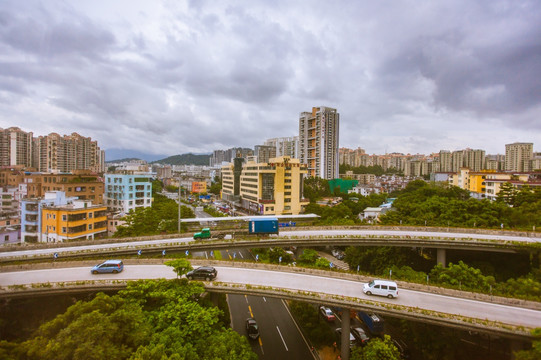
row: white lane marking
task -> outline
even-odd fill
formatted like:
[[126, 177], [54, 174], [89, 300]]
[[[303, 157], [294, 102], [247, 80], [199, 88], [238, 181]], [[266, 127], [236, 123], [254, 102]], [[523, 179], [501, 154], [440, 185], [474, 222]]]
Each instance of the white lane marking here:
[[288, 348], [286, 343], [280, 331], [278, 326], [276, 326], [277, 329], [280, 336], [285, 347], [286, 351], [288, 351]]

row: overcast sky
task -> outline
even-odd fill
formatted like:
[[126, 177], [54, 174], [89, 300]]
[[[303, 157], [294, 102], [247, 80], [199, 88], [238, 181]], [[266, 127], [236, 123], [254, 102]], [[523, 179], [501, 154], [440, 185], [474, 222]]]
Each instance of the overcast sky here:
[[62, 135], [76, 132], [97, 141], [102, 149], [121, 148], [157, 154], [203, 153], [240, 146], [252, 148], [269, 138], [298, 135], [299, 114], [318, 106], [334, 107], [340, 114], [340, 147], [363, 148], [372, 155], [394, 152], [427, 154], [441, 150], [485, 149], [488, 154], [505, 153], [505, 143], [534, 142], [534, 151], [541, 151], [541, 4], [540, 0], [358, 1], [255, 1], [190, 1], [82, 0], [64, 1], [0, 0], [0, 128], [16, 126], [37, 136], [55, 132]]

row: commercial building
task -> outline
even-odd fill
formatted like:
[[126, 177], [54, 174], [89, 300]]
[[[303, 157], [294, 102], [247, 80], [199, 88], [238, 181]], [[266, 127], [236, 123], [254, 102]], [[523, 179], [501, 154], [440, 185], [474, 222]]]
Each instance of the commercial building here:
[[253, 161], [249, 161], [244, 165], [240, 179], [240, 186], [241, 206], [250, 210], [255, 213], [263, 215], [296, 215], [302, 213], [309, 201], [302, 196], [303, 184], [303, 178], [307, 172], [306, 167], [300, 164], [299, 160], [288, 157], [271, 158], [268, 163], [257, 163]]
[[126, 214], [133, 210], [152, 206], [152, 181], [150, 173], [125, 174], [114, 173], [112, 174], [105, 174], [104, 204], [111, 211]]
[[61, 242], [70, 240], [92, 240], [96, 238], [107, 236], [107, 208], [104, 206], [93, 206], [91, 201], [81, 200], [74, 200], [67, 204], [63, 205], [43, 204], [41, 218], [42, 216], [41, 237], [42, 241], [51, 242]]
[[308, 176], [313, 177], [318, 177], [324, 179], [333, 179], [339, 177], [339, 114], [336, 109], [325, 107], [314, 107], [311, 112], [301, 112], [299, 119], [299, 155], [300, 163], [307, 164]]
[[[235, 202], [241, 207], [248, 210], [252, 213], [263, 215], [296, 215], [302, 213], [309, 200], [303, 198], [303, 179], [307, 173], [306, 166], [301, 164], [299, 160], [284, 156], [270, 159], [267, 163], [256, 162], [255, 158], [249, 158], [246, 163], [239, 161], [236, 168], [234, 163], [222, 166], [222, 199]], [[238, 187], [238, 193], [235, 192]]]

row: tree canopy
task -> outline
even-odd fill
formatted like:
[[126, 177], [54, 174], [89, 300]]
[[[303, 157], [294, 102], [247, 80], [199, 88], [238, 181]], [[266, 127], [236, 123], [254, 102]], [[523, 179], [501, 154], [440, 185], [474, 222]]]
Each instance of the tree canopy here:
[[184, 360], [207, 359], [257, 359], [246, 338], [229, 329], [225, 325], [220, 319], [221, 311], [202, 297], [204, 289], [199, 283], [182, 280], [165, 280], [143, 280], [129, 283], [126, 289], [113, 296], [100, 293], [90, 301], [79, 301], [62, 314], [41, 326], [34, 337], [19, 344], [4, 342], [0, 343], [0, 354], [12, 359], [73, 359], [98, 360], [107, 359]]
[[522, 187], [520, 191], [504, 188], [497, 201], [481, 200], [471, 198], [468, 191], [444, 184], [427, 183], [421, 180], [417, 180], [409, 183], [405, 189], [399, 193], [393, 204], [393, 210], [380, 217], [381, 223], [387, 225], [446, 226], [488, 228], [500, 228], [503, 224], [505, 228], [525, 228], [530, 229], [534, 226], [541, 227], [541, 189], [532, 189], [526, 186]]

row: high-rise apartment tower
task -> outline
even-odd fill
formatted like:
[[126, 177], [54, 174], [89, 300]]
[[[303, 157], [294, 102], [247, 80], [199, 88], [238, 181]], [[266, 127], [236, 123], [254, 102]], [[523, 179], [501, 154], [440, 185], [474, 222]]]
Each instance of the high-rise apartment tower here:
[[325, 107], [314, 107], [311, 112], [301, 112], [299, 120], [299, 156], [301, 164], [307, 164], [308, 168], [308, 176], [326, 179], [333, 179], [339, 177], [339, 114], [336, 109]]
[[511, 144], [505, 144], [506, 151], [505, 156], [505, 171], [529, 171], [529, 165], [530, 161], [533, 157], [533, 143], [515, 143]]

